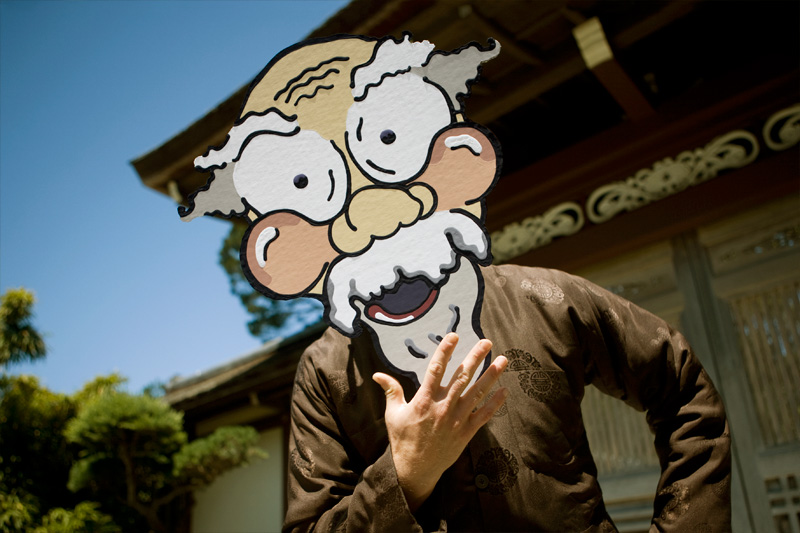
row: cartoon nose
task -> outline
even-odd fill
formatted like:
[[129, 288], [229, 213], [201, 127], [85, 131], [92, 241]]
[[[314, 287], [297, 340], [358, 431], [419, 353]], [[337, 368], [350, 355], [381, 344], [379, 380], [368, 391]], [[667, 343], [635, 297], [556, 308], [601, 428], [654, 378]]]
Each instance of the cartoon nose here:
[[421, 218], [431, 213], [434, 207], [434, 194], [426, 184], [415, 184], [406, 189], [399, 189], [376, 187], [368, 187], [357, 192], [352, 198], [346, 211], [332, 223], [331, 235], [334, 246], [342, 253], [351, 254], [359, 253], [368, 247], [373, 240], [392, 235], [401, 227], [411, 225]]

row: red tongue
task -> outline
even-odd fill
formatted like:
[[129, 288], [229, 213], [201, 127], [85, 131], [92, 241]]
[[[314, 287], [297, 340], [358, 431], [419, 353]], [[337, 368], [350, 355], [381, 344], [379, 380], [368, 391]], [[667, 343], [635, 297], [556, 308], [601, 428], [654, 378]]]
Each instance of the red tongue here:
[[[372, 319], [376, 321], [382, 321], [382, 318], [387, 318], [393, 320], [402, 320], [410, 317], [412, 320], [417, 318], [426, 312], [432, 305], [438, 294], [438, 289], [433, 289], [423, 303], [416, 309], [406, 312], [398, 314], [393, 314], [388, 312], [377, 304], [373, 304], [368, 307], [366, 311], [367, 315]], [[383, 316], [381, 317], [377, 316], [379, 312]]]

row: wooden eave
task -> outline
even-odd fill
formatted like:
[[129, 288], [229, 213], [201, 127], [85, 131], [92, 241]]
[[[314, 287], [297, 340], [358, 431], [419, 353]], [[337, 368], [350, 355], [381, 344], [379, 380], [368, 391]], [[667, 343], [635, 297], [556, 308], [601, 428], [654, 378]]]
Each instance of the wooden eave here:
[[[624, 102], [617, 103], [586, 68], [571, 32], [575, 26], [593, 16], [607, 21], [604, 25], [609, 42], [620, 57], [637, 44], [694, 12], [699, 2], [643, 2], [631, 4], [623, 11], [613, 2], [583, 1], [493, 2], [489, 0], [478, 0], [468, 3], [403, 0], [380, 2], [372, 0], [355, 0], [308, 36], [315, 37], [340, 33], [359, 33], [379, 36], [390, 34], [399, 37], [403, 31], [410, 31], [417, 40], [428, 39], [443, 49], [453, 49], [471, 41], [486, 43], [491, 36], [507, 43], [503, 54], [483, 67], [482, 82], [474, 86], [467, 108], [469, 119], [488, 126], [502, 136], [504, 117], [537, 100], [548, 107], [548, 94], [579, 78], [578, 85], [589, 86], [599, 104], [611, 108], [616, 122], [624, 121]], [[248, 87], [249, 82], [188, 128], [152, 151], [132, 161], [144, 184], [183, 203], [188, 195], [206, 182], [208, 176], [194, 171], [193, 160], [210, 146], [220, 145], [238, 114]], [[583, 125], [589, 134], [595, 133]]]
[[270, 341], [254, 352], [207, 371], [197, 376], [179, 380], [168, 385], [165, 398], [173, 407], [184, 412], [189, 423], [201, 415], [205, 417], [255, 403], [281, 408], [288, 404], [297, 364], [305, 348], [320, 336], [325, 327], [321, 324], [317, 324], [292, 337]]
[[[406, 29], [418, 40], [428, 39], [442, 49], [455, 48], [473, 40], [484, 43], [491, 36], [507, 46], [501, 56], [484, 66], [482, 78], [467, 101], [467, 117], [494, 130], [504, 149], [504, 173], [488, 199], [486, 222], [490, 232], [543, 212], [564, 201], [583, 205], [596, 187], [624, 179], [662, 159], [704, 146], [717, 136], [742, 128], [760, 137], [760, 129], [771, 114], [800, 101], [799, 3], [670, 1], [636, 2], [569, 1], [503, 2], [480, 0], [462, 3], [427, 0], [354, 0], [308, 37], [345, 33], [398, 36]], [[740, 169], [726, 171], [707, 182], [599, 224], [587, 223], [580, 232], [514, 258], [514, 262], [573, 270], [698, 227], [770, 199], [800, 191], [800, 157], [797, 146], [781, 152], [763, 149], [756, 161]], [[278, 407], [288, 405], [296, 364], [315, 334], [286, 344], [264, 357], [240, 362], [239, 366], [185, 384], [181, 395], [173, 395], [174, 406], [186, 412], [188, 422], [255, 402]], [[239, 113], [248, 83], [199, 120], [156, 149], [131, 162], [145, 185], [182, 201], [209, 177], [193, 170], [193, 158], [222, 141]], [[599, 73], [587, 69], [571, 30], [594, 16], [599, 18], [614, 54], [616, 67]], [[636, 88], [654, 111], [627, 117], [625, 95]], [[704, 42], [732, 50], [733, 57], [694, 57]], [[626, 90], [616, 95], [607, 86], [624, 74]], [[752, 32], [736, 30], [752, 19]]]

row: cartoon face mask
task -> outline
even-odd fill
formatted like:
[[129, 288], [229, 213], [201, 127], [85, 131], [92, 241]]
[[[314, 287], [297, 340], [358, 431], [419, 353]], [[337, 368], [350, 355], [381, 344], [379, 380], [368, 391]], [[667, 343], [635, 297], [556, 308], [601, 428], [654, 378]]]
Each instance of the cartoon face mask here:
[[[344, 36], [303, 42], [282, 52], [260, 73], [249, 90], [240, 116], [223, 145], [194, 160], [199, 171], [213, 171], [208, 184], [194, 195], [188, 208], [178, 208], [184, 221], [205, 214], [246, 217], [251, 221], [241, 246], [241, 267], [254, 288], [272, 298], [316, 297], [324, 303], [324, 321], [346, 336], [358, 336], [365, 327], [372, 335], [377, 353], [394, 369], [420, 384], [434, 350], [447, 332], [459, 333], [459, 343], [452, 359], [459, 362], [482, 336], [480, 322], [484, 282], [478, 266], [491, 263], [488, 235], [483, 224], [485, 198], [499, 176], [500, 148], [490, 132], [463, 119], [464, 101], [484, 62], [498, 55], [501, 46], [493, 40], [486, 49], [474, 43], [452, 52], [439, 52], [428, 42], [411, 42], [407, 34], [402, 40]], [[450, 364], [444, 382], [448, 381], [459, 364]]]

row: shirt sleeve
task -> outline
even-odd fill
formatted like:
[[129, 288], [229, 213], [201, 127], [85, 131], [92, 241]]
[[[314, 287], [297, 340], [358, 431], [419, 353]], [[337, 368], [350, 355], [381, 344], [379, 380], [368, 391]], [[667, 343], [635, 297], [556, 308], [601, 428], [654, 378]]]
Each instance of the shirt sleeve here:
[[313, 362], [313, 353], [316, 348], [312, 346], [301, 359], [294, 387], [291, 411], [291, 423], [288, 454], [288, 508], [283, 527], [283, 531], [360, 532], [421, 532], [422, 529], [409, 509], [398, 482], [389, 445], [381, 456], [371, 464], [366, 464], [344, 435], [323, 379]]
[[578, 322], [577, 328], [583, 329], [585, 381], [639, 409], [647, 412], [647, 420], [655, 436], [654, 443], [662, 471], [656, 491], [651, 531], [731, 531], [730, 484], [731, 457], [729, 432], [722, 400], [686, 339], [663, 320], [610, 292], [579, 278], [573, 278], [573, 286], [578, 284], [577, 298], [588, 298], [590, 316]]

